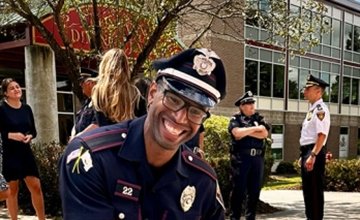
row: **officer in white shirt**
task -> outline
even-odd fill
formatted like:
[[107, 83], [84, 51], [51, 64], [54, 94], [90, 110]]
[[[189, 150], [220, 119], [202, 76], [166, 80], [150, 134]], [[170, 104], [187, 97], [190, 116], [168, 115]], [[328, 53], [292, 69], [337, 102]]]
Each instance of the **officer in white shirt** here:
[[320, 79], [313, 76], [314, 75], [309, 75], [304, 90], [304, 97], [308, 100], [311, 105], [309, 110], [307, 113], [302, 125], [300, 143], [301, 156], [300, 154], [301, 173], [305, 206], [305, 210], [307, 219], [316, 220], [323, 219], [324, 195], [324, 184], [325, 156], [326, 152], [325, 145], [327, 140], [330, 127], [330, 114], [327, 106], [323, 101], [322, 96], [325, 89], [329, 84]]

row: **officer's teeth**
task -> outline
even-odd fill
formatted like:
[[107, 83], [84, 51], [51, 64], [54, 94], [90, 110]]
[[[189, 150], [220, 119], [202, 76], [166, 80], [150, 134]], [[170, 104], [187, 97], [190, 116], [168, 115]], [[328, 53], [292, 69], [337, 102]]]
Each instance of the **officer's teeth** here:
[[166, 129], [171, 133], [175, 135], [179, 135], [181, 132], [182, 131], [175, 128], [167, 121], [165, 121], [164, 124]]

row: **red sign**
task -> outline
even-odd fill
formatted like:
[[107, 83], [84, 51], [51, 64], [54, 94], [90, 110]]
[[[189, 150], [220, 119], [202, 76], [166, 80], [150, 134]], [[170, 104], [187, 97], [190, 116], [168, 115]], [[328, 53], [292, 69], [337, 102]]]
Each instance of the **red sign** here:
[[[135, 18], [131, 13], [124, 9], [104, 7], [101, 6], [97, 8], [101, 31], [101, 40], [102, 48], [105, 50], [115, 47], [123, 48], [127, 56], [135, 58], [141, 51], [146, 42], [147, 37], [152, 32], [148, 28], [152, 26], [150, 19], [140, 18]], [[91, 5], [87, 5], [78, 9], [72, 8], [61, 18], [64, 25], [64, 31], [71, 45], [74, 49], [89, 52], [93, 48], [89, 40], [93, 34], [88, 34], [87, 31], [93, 31], [93, 9]], [[64, 45], [59, 33], [60, 32], [52, 14], [41, 20], [47, 30], [53, 33], [55, 39], [58, 44], [63, 47]], [[34, 26], [32, 30], [34, 44], [44, 45], [48, 45], [46, 41]], [[181, 48], [175, 40], [161, 39], [160, 42], [166, 42], [168, 49], [170, 49], [174, 52], [181, 50]], [[128, 42], [123, 42], [129, 38]], [[91, 28], [83, 28], [87, 26]], [[78, 12], [80, 12], [80, 17]]]

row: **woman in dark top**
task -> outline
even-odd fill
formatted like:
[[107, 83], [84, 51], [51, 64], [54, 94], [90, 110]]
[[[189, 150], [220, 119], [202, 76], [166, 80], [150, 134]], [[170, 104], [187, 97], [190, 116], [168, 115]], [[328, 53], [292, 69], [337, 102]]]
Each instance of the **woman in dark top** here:
[[36, 137], [37, 133], [35, 127], [33, 114], [30, 106], [21, 102], [22, 92], [18, 83], [11, 78], [7, 78], [2, 81], [2, 91], [5, 99], [0, 104], [0, 130], [3, 143], [3, 175], [9, 184], [10, 194], [6, 202], [11, 219], [17, 219], [18, 209], [18, 200], [19, 180], [24, 179], [25, 182], [31, 194], [32, 202], [38, 218], [42, 220], [45, 219], [44, 203], [38, 171], [34, 156], [30, 147], [31, 140]]

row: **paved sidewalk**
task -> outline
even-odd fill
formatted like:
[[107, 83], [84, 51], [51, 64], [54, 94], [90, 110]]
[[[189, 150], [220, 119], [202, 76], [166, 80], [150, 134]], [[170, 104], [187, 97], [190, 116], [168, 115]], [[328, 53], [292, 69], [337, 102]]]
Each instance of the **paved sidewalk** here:
[[[284, 219], [293, 220], [301, 220], [305, 219], [304, 206], [302, 191], [296, 190], [269, 190], [267, 191], [262, 191], [260, 197], [261, 200], [270, 204], [273, 206], [284, 209], [285, 210], [270, 214], [265, 214], [259, 215], [257, 219], [278, 220], [286, 220]], [[325, 196], [324, 219], [329, 220], [338, 220], [342, 219], [351, 220], [360, 219], [360, 193], [334, 192], [325, 192]]]
[[[296, 190], [269, 190], [265, 191], [262, 191], [260, 197], [261, 200], [270, 204], [276, 207], [281, 208], [284, 210], [271, 214], [266, 214], [258, 215], [257, 218], [259, 220], [301, 220], [305, 219], [304, 208], [304, 204], [302, 195], [302, 191]], [[360, 220], [360, 193], [332, 192], [325, 192], [325, 214], [324, 219], [327, 220]], [[7, 216], [7, 212], [5, 208], [0, 207], [0, 220], [9, 219]], [[19, 220], [37, 220], [37, 218], [33, 216], [29, 216], [19, 215]]]

